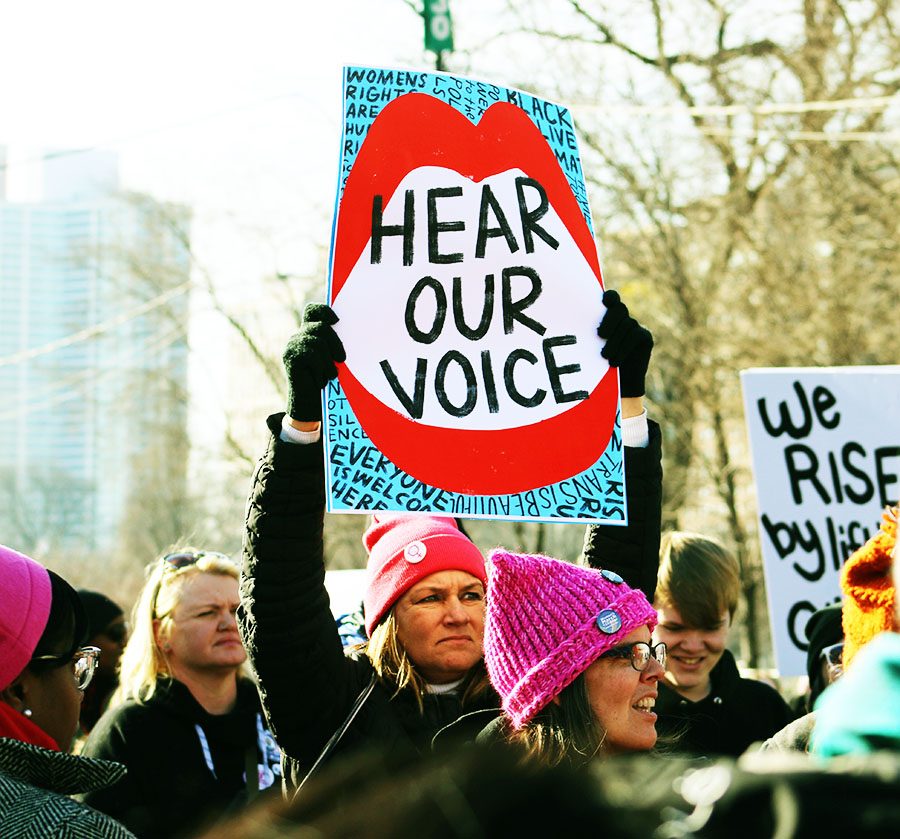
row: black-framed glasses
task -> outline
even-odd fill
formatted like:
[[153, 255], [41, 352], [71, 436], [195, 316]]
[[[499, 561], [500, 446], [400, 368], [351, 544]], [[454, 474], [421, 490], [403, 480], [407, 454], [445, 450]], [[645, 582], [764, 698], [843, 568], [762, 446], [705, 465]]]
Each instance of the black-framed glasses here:
[[215, 551], [180, 551], [167, 554], [161, 560], [164, 564], [173, 569], [181, 569], [195, 564], [201, 560], [208, 557], [227, 561], [234, 565], [234, 560], [229, 556], [223, 553]]
[[829, 666], [842, 666], [842, 659], [844, 644], [844, 640], [826, 647], [822, 649], [820, 656]]
[[60, 666], [67, 663], [71, 663], [77, 689], [83, 692], [91, 682], [98, 663], [101, 650], [95, 646], [80, 647], [73, 655], [67, 653], [60, 655], [43, 655], [33, 657], [32, 661], [40, 661], [53, 662]]
[[843, 656], [844, 640], [837, 643], [827, 646], [820, 652], [820, 660], [825, 661], [828, 680], [833, 682], [843, 675]]
[[621, 658], [630, 660], [631, 665], [636, 671], [642, 672], [648, 668], [652, 657], [665, 669], [667, 658], [667, 646], [663, 641], [653, 645], [646, 642], [637, 642], [612, 648], [601, 654], [597, 659], [608, 658]]

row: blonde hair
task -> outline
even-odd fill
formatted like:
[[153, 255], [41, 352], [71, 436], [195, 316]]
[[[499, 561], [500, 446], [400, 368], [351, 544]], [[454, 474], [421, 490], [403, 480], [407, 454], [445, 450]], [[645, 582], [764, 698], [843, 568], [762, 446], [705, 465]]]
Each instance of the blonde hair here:
[[691, 532], [673, 531], [665, 534], [661, 542], [660, 561], [655, 599], [658, 605], [676, 607], [687, 627], [710, 628], [722, 621], [722, 613], [727, 610], [732, 620], [737, 609], [741, 588], [739, 567], [736, 558], [721, 544], [707, 537]]
[[235, 564], [215, 554], [205, 554], [189, 547], [177, 552], [202, 554], [197, 562], [180, 568], [173, 567], [161, 560], [156, 560], [145, 568], [146, 580], [132, 612], [132, 631], [120, 661], [119, 687], [110, 705], [118, 704], [127, 699], [141, 703], [150, 699], [155, 692], [159, 677], [173, 679], [167, 658], [157, 644], [154, 622], [159, 619], [162, 631], [167, 632], [171, 626], [171, 614], [178, 605], [186, 582], [201, 573], [239, 578], [239, 570]]
[[[404, 691], [410, 691], [414, 696], [420, 713], [424, 713], [423, 696], [427, 691], [427, 683], [409, 657], [397, 634], [397, 627], [393, 607], [374, 629], [368, 641], [356, 649], [368, 658], [380, 681], [393, 688], [392, 698]], [[489, 681], [482, 658], [465, 676], [460, 691], [462, 705], [465, 707], [484, 693], [489, 688]]]

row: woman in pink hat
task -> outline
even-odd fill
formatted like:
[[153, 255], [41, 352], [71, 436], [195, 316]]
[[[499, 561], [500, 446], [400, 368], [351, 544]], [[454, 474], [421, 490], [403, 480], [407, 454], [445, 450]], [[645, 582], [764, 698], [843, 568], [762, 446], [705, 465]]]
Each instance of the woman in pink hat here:
[[[374, 745], [396, 753], [428, 751], [436, 733], [451, 724], [455, 735], [471, 740], [485, 722], [473, 711], [498, 710], [499, 700], [486, 675], [483, 653], [486, 572], [482, 555], [451, 517], [375, 513], [363, 539], [368, 557], [364, 602], [367, 643], [346, 657], [325, 591], [323, 538], [324, 500], [323, 452], [320, 437], [322, 388], [336, 375], [335, 363], [344, 360], [344, 349], [333, 327], [337, 317], [326, 305], [307, 306], [302, 330], [289, 341], [284, 358], [289, 383], [288, 412], [269, 417], [270, 444], [256, 471], [247, 508], [239, 622], [244, 642], [259, 680], [261, 696], [283, 754], [287, 789], [296, 788], [329, 758]], [[645, 458], [626, 459], [630, 482], [642, 497], [627, 497], [633, 528], [611, 528], [609, 538], [591, 529], [584, 552], [588, 561], [604, 555], [631, 579], [655, 585], [659, 532], [659, 433], [655, 424]], [[651, 335], [632, 318], [614, 292], [606, 292], [603, 324], [611, 364], [622, 366], [623, 417], [628, 403], [648, 431], [640, 397], [652, 345]]]
[[97, 664], [98, 648], [83, 646], [88, 622], [77, 594], [62, 578], [20, 553], [0, 545], [0, 715], [0, 835], [6, 839], [28, 836], [55, 837], [129, 837], [133, 834], [108, 817], [67, 797], [72, 794], [109, 786], [123, 776], [126, 770], [120, 764], [68, 755], [77, 728], [82, 697]]
[[659, 681], [665, 673], [666, 645], [652, 643], [651, 634], [658, 618], [643, 591], [631, 588], [616, 572], [582, 567], [541, 556], [518, 555], [495, 549], [490, 558], [484, 657], [491, 681], [501, 697], [504, 715], [487, 728], [481, 739], [502, 739], [523, 749], [527, 759], [543, 764], [582, 763], [596, 756], [651, 750], [657, 741], [655, 704]]

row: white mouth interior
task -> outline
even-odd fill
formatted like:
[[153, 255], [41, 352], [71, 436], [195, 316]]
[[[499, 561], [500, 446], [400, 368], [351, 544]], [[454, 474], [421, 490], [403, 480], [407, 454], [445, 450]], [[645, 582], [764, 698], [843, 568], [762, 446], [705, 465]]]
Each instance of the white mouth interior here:
[[[341, 320], [335, 327], [347, 351], [347, 364], [354, 376], [381, 402], [405, 416], [411, 415], [394, 389], [398, 385], [413, 398], [418, 359], [424, 359], [426, 375], [419, 422], [438, 427], [492, 430], [528, 425], [556, 416], [577, 405], [579, 400], [556, 399], [548, 366], [546, 341], [572, 335], [573, 342], [551, 345], [551, 363], [559, 367], [578, 365], [579, 370], [557, 374], [558, 385], [565, 394], [592, 392], [608, 369], [595, 331], [604, 311], [599, 282], [552, 206], [535, 222], [559, 243], [556, 249], [533, 233], [533, 252], [527, 253], [516, 182], [524, 174], [513, 168], [476, 183], [451, 169], [424, 167], [408, 173], [383, 208], [383, 225], [403, 224], [407, 189], [414, 191], [415, 223], [412, 265], [403, 266], [403, 236], [383, 235], [381, 263], [372, 264], [371, 238], [332, 305]], [[406, 326], [405, 315], [411, 290], [426, 275], [442, 286], [448, 308], [440, 336], [432, 344], [415, 341]], [[514, 318], [510, 334], [504, 332], [502, 271], [520, 267], [536, 273], [541, 282], [541, 294], [520, 313], [545, 328], [543, 334]], [[463, 221], [464, 229], [437, 232], [438, 251], [443, 254], [463, 253], [464, 262], [440, 265], [429, 261], [427, 192], [436, 188], [461, 188], [463, 195], [436, 198], [438, 222]], [[518, 247], [513, 253], [506, 236], [487, 237], [483, 258], [475, 257], [484, 186], [488, 184]], [[494, 305], [487, 333], [476, 340], [465, 337], [456, 327], [453, 311], [453, 278], [460, 277], [460, 296], [465, 324], [473, 330], [483, 318], [486, 274], [494, 274]], [[431, 331], [437, 314], [437, 292], [426, 286], [413, 307], [414, 324], [422, 334]], [[545, 396], [538, 406], [526, 407], [517, 403], [504, 384], [506, 359], [517, 350], [527, 354], [511, 366], [515, 391], [527, 399], [544, 390]], [[475, 384], [473, 391], [458, 357], [446, 363], [442, 380], [444, 400], [466, 415], [454, 416], [439, 399], [435, 373], [448, 352], [456, 351], [466, 359]], [[525, 298], [535, 285], [529, 273], [508, 272], [508, 298], [514, 302]], [[538, 205], [540, 194], [528, 186], [520, 188], [530, 211]], [[488, 227], [499, 228], [497, 215], [488, 208]], [[490, 398], [484, 366], [489, 368], [495, 396]], [[383, 367], [386, 360], [396, 380], [393, 388]]]

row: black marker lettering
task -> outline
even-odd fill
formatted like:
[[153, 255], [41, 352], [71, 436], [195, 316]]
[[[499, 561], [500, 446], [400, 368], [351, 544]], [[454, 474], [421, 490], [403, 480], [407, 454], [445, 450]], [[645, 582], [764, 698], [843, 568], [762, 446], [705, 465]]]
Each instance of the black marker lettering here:
[[427, 368], [427, 360], [418, 357], [417, 362], [412, 399], [404, 390], [387, 360], [381, 360], [380, 365], [391, 388], [411, 418], [416, 419], [421, 419], [424, 405], [425, 379]]
[[[404, 318], [407, 331], [414, 341], [424, 344], [431, 344], [439, 337], [445, 321], [447, 309], [447, 300], [445, 291], [439, 282], [433, 277], [425, 276], [417, 282], [410, 293], [406, 306]], [[415, 310], [420, 296], [426, 288], [430, 288], [434, 293], [436, 306], [434, 319], [430, 330], [426, 333], [419, 329], [415, 319]]]
[[384, 225], [383, 220], [383, 195], [374, 195], [372, 211], [371, 264], [380, 264], [382, 259], [382, 239], [386, 236], [394, 236], [401, 235], [403, 239], [403, 266], [409, 266], [413, 264], [413, 237], [415, 224], [414, 195], [412, 190], [406, 190], [405, 195], [403, 224], [395, 225]]

